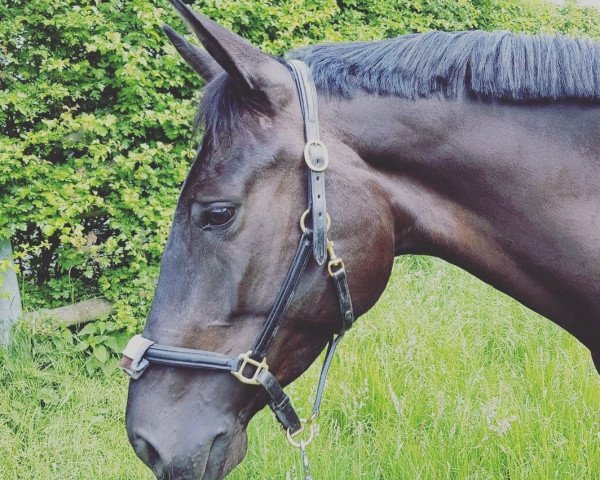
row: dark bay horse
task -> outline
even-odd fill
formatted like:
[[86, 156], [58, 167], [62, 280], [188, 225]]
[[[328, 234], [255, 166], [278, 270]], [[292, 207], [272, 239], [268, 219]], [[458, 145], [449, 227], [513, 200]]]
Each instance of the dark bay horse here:
[[[384, 290], [395, 256], [407, 253], [435, 255], [461, 267], [560, 325], [588, 347], [598, 369], [600, 360], [600, 45], [586, 40], [477, 32], [412, 34], [381, 42], [332, 44], [305, 48], [288, 54], [307, 63], [318, 89], [322, 141], [327, 145], [331, 160], [326, 181], [332, 235], [345, 261], [357, 316], [370, 309]], [[285, 275], [299, 237], [298, 220], [306, 205], [306, 172], [302, 155], [304, 140], [302, 117], [293, 80], [283, 60], [272, 58], [227, 29], [173, 1], [206, 50], [198, 48], [165, 27], [180, 54], [207, 83], [199, 112], [206, 131], [197, 157], [182, 190], [163, 259], [157, 290], [143, 335], [162, 344], [234, 354], [245, 351], [261, 329]], [[162, 479], [221, 479], [243, 459], [246, 449], [246, 425], [267, 400], [259, 388], [240, 384], [231, 374], [152, 365], [141, 379], [131, 381], [127, 409], [127, 435], [140, 458]], [[341, 322], [333, 285], [322, 268], [309, 261], [295, 296], [268, 352], [272, 372], [283, 385], [291, 382], [310, 366]]]

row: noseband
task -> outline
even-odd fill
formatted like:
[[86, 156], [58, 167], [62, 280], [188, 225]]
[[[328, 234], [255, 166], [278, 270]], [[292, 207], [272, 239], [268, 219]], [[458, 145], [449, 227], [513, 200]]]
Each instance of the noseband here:
[[[236, 357], [231, 357], [215, 352], [177, 347], [158, 344], [137, 334], [126, 345], [120, 367], [133, 379], [139, 378], [150, 364], [187, 368], [229, 372], [244, 384], [262, 386], [270, 398], [269, 405], [286, 432], [291, 444], [302, 449], [305, 466], [307, 465], [304, 449], [314, 435], [314, 420], [318, 415], [328, 370], [337, 346], [344, 335], [354, 322], [354, 314], [343, 261], [335, 254], [333, 241], [329, 240], [328, 233], [331, 221], [326, 209], [325, 192], [325, 174], [329, 161], [325, 145], [321, 142], [319, 133], [318, 106], [316, 90], [307, 65], [300, 61], [292, 60], [288, 64], [294, 79], [299, 98], [304, 124], [305, 137], [304, 158], [308, 168], [308, 208], [300, 218], [301, 237], [290, 267], [262, 331], [249, 351]], [[278, 328], [297, 287], [311, 252], [318, 266], [325, 266], [336, 288], [342, 319], [341, 329], [330, 338], [318, 385], [311, 417], [306, 421], [300, 419], [289, 398], [274, 375], [270, 372], [266, 359], [266, 351]], [[308, 439], [300, 441], [296, 439], [306, 425], [311, 426]], [[310, 216], [310, 229], [306, 224]]]

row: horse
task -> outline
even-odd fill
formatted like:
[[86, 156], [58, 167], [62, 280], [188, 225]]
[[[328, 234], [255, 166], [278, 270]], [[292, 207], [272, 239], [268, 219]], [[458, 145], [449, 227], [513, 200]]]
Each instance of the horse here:
[[[372, 308], [386, 286], [395, 256], [411, 253], [437, 256], [464, 269], [561, 326], [589, 349], [596, 368], [600, 371], [600, 107], [600, 44], [561, 36], [528, 36], [502, 32], [429, 32], [373, 42], [338, 43], [304, 47], [277, 59], [177, 0], [171, 2], [205, 48], [197, 47], [165, 25], [165, 31], [184, 60], [207, 82], [198, 113], [205, 132], [195, 160], [181, 190], [143, 338], [184, 351], [217, 352], [219, 358], [243, 352], [262, 331], [295, 254], [307, 192], [305, 113], [288, 61], [296, 60], [308, 65], [318, 100], [320, 137], [329, 154], [325, 185], [329, 223], [327, 237], [335, 240], [335, 251], [342, 255], [356, 318]], [[142, 377], [130, 381], [126, 415], [127, 435], [137, 455], [162, 479], [222, 479], [244, 458], [247, 446], [246, 428], [252, 417], [270, 401], [266, 391], [213, 369], [199, 370], [152, 363]], [[320, 262], [310, 257], [267, 350], [271, 376], [284, 387], [301, 375], [316, 359], [343, 322], [334, 284]]]

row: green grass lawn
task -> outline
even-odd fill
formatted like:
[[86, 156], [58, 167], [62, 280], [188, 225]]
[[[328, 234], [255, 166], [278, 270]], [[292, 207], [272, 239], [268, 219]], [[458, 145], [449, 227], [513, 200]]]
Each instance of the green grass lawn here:
[[[318, 436], [309, 449], [314, 480], [352, 479], [599, 479], [600, 471], [600, 380], [585, 349], [558, 327], [454, 267], [434, 259], [409, 257], [398, 260], [388, 288], [376, 307], [360, 320], [341, 345], [328, 381]], [[127, 380], [116, 371], [89, 376], [80, 355], [72, 352], [58, 334], [32, 336], [20, 331], [9, 356], [0, 353], [0, 479], [110, 479], [129, 480], [154, 478], [134, 454], [127, 441], [123, 422]], [[297, 452], [288, 446], [270, 411], [263, 411], [250, 423], [248, 457], [230, 476], [234, 479], [297, 479], [300, 474]], [[320, 365], [316, 365], [288, 389], [300, 410], [308, 413]]]

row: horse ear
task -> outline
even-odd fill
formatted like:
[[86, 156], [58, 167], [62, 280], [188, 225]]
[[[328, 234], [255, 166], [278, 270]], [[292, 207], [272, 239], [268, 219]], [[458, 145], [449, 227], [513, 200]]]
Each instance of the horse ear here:
[[190, 26], [208, 52], [225, 71], [241, 85], [252, 91], [260, 91], [268, 96], [280, 93], [280, 85], [291, 85], [291, 78], [285, 66], [241, 37], [206, 17], [196, 12], [180, 0], [171, 0], [172, 4], [181, 16]]
[[163, 28], [172, 43], [183, 58], [191, 67], [195, 71], [207, 82], [209, 82], [220, 73], [224, 71], [220, 66], [210, 55], [207, 51], [196, 46], [187, 41], [184, 37], [175, 32], [172, 28], [165, 24]]

